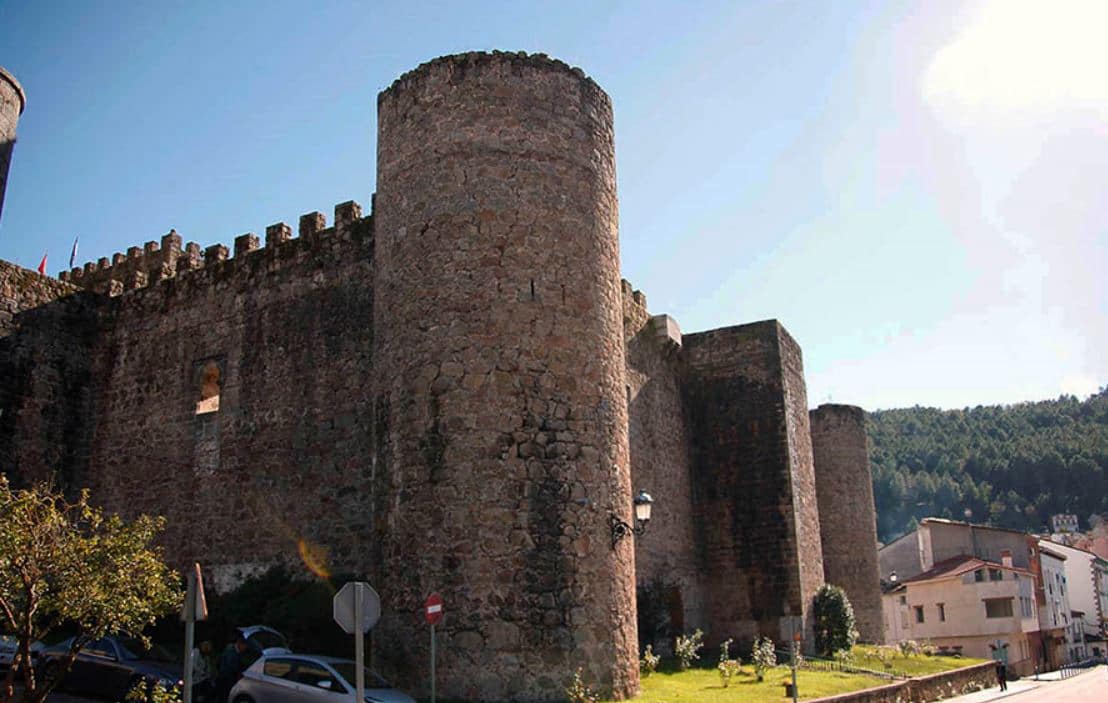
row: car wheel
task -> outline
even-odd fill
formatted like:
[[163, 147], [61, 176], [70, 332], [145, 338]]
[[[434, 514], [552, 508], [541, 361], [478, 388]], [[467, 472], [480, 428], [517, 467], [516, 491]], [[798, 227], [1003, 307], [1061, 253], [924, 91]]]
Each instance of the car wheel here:
[[241, 694], [236, 696], [233, 703], [255, 703], [254, 699], [250, 695], [246, 694]]

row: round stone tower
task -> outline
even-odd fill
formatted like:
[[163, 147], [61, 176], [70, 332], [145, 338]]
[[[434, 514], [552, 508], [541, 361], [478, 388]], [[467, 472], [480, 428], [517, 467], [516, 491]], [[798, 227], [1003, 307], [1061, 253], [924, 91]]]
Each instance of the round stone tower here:
[[2, 217], [4, 196], [9, 168], [16, 137], [16, 128], [18, 120], [25, 106], [26, 100], [22, 87], [14, 77], [2, 67], [0, 67], [0, 217]]
[[439, 650], [439, 692], [448, 699], [558, 701], [578, 666], [589, 684], [622, 697], [638, 690], [633, 547], [629, 538], [613, 544], [609, 516], [632, 521], [611, 102], [605, 93], [579, 70], [541, 55], [472, 53], [436, 59], [401, 77], [378, 97], [379, 124], [375, 213], [375, 408], [374, 519], [378, 586], [384, 614], [373, 638], [377, 662], [405, 682], [425, 686], [428, 638], [420, 607], [430, 591], [442, 593], [446, 614]]
[[843, 587], [853, 606], [860, 638], [867, 642], [881, 642], [883, 635], [880, 582], [877, 554], [876, 518], [866, 430], [866, 414], [860, 407], [825, 403], [809, 413], [817, 493], [825, 581]]

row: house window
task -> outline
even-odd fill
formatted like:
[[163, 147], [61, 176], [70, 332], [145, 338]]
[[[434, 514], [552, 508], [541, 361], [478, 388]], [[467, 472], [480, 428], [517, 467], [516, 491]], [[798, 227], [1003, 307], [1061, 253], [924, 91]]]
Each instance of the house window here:
[[1003, 575], [1002, 571], [998, 569], [989, 568], [989, 581], [1000, 581], [1003, 579]]
[[923, 606], [913, 606], [914, 611], [915, 615], [915, 622], [920, 623], [924, 623], [924, 610]]
[[984, 572], [982, 569], [974, 570], [974, 578], [975, 582], [984, 582]]
[[1013, 616], [1012, 598], [995, 598], [993, 599], [985, 599], [986, 615], [987, 618], [1009, 618]]
[[937, 605], [939, 620], [941, 622], [946, 622], [945, 609], [945, 603], [938, 603]]
[[899, 601], [900, 605], [905, 605], [907, 604], [906, 597], [904, 594], [899, 597]]

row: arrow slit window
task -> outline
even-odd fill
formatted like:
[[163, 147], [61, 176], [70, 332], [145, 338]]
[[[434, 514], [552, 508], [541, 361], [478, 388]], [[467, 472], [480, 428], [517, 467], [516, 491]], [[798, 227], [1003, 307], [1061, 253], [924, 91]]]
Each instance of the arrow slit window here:
[[220, 438], [219, 415], [221, 394], [224, 381], [224, 361], [221, 357], [202, 360], [196, 363], [193, 377], [195, 405], [194, 450], [194, 472], [201, 476], [211, 475], [218, 471], [220, 464]]

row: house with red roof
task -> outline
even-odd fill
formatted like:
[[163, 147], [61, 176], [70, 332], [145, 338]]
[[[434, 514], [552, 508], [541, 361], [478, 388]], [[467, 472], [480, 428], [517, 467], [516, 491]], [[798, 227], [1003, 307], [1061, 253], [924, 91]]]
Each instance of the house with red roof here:
[[992, 658], [995, 649], [1006, 652], [1009, 668], [1020, 676], [1034, 673], [1037, 663], [1035, 642], [1039, 628], [1034, 576], [1029, 569], [1014, 566], [1011, 554], [1002, 552], [999, 564], [968, 555], [953, 556], [934, 564], [928, 569], [903, 580], [897, 579], [884, 596], [883, 609], [887, 641], [892, 642], [909, 639], [929, 643], [939, 649], [979, 658]]

